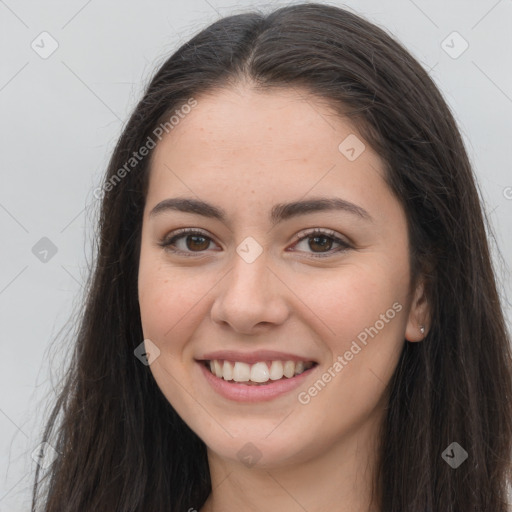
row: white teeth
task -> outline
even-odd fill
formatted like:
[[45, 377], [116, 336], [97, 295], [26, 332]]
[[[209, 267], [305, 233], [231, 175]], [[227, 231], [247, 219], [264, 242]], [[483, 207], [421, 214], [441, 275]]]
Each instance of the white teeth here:
[[215, 371], [214, 372], [217, 377], [222, 378], [223, 374], [223, 370], [222, 366], [219, 361], [215, 360], [214, 361], [214, 367]]
[[273, 361], [270, 368], [270, 379], [273, 380], [278, 380], [282, 378], [283, 378], [284, 373], [283, 372], [283, 365], [281, 361]]
[[298, 375], [304, 372], [305, 368], [304, 362], [300, 361], [296, 363], [295, 368], [295, 375]]
[[264, 384], [270, 380], [274, 381], [282, 379], [284, 377], [291, 378], [302, 373], [313, 366], [314, 362], [308, 362], [300, 361], [296, 362], [291, 360], [285, 361], [276, 360], [271, 362], [258, 362], [252, 365], [242, 362], [234, 362], [214, 360], [208, 362], [208, 366], [212, 374], [227, 381], [244, 382], [250, 382]]
[[225, 380], [233, 380], [233, 368], [232, 364], [225, 360], [223, 365], [222, 372], [222, 378]]
[[259, 362], [251, 366], [250, 375], [250, 380], [253, 382], [261, 383], [269, 381], [269, 368], [265, 362]]
[[286, 361], [283, 367], [283, 372], [285, 377], [290, 378], [294, 376], [295, 372], [295, 363], [292, 361]]
[[235, 362], [233, 370], [233, 375], [232, 377], [235, 382], [246, 382], [250, 380], [250, 374], [251, 370], [249, 364], [241, 362]]

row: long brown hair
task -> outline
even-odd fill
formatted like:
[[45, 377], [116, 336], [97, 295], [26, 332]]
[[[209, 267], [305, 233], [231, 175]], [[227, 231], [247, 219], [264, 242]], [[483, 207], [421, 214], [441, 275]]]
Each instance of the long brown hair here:
[[[401, 358], [389, 386], [390, 400], [382, 430], [378, 469], [375, 482], [382, 512], [504, 512], [511, 472], [512, 410], [512, 380], [510, 342], [499, 300], [478, 190], [458, 128], [448, 106], [428, 74], [406, 50], [383, 30], [347, 10], [331, 6], [309, 3], [283, 7], [267, 15], [255, 12], [225, 17], [209, 26], [179, 48], [156, 73], [122, 133], [106, 171], [99, 223], [98, 248], [76, 337], [74, 354], [42, 437], [60, 453], [40, 482], [36, 471], [32, 509], [48, 512], [150, 512], [200, 510], [211, 489], [205, 445], [174, 411], [157, 386], [149, 369], [133, 355], [143, 338], [136, 290], [142, 217], [148, 181], [149, 157], [141, 160], [113, 184], [113, 179], [165, 119], [191, 99], [244, 80], [261, 89], [300, 87], [325, 100], [343, 116], [348, 116], [385, 163], [387, 183], [406, 211], [411, 249], [411, 282], [423, 275], [431, 314], [428, 336], [421, 343], [404, 343]], [[441, 455], [455, 441], [468, 453], [468, 458], [454, 470]]]

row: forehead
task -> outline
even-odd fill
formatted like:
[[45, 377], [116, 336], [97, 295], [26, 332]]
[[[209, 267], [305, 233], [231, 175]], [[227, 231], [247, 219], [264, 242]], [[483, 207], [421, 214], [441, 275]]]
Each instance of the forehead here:
[[384, 179], [384, 163], [357, 131], [356, 127], [346, 118], [339, 115], [323, 100], [299, 90], [285, 89], [262, 92], [246, 87], [224, 89], [195, 98], [197, 104], [159, 141], [152, 156], [146, 209], [171, 196], [193, 196], [232, 210], [232, 215], [251, 217], [270, 209], [273, 204], [296, 201], [307, 196], [337, 196], [360, 205], [377, 218], [387, 209], [401, 209]]
[[[296, 89], [274, 89], [264, 92], [248, 87], [241, 86], [231, 89], [222, 89], [197, 97], [197, 105], [181, 118], [178, 123], [159, 145], [158, 154], [164, 147], [182, 152], [207, 148], [216, 155], [231, 155], [232, 151], [243, 152], [243, 156], [247, 157], [251, 155], [261, 158], [270, 151], [274, 160], [281, 155], [298, 159], [315, 155], [318, 143], [331, 154], [337, 155], [340, 138], [358, 132], [350, 121], [337, 115], [327, 102], [305, 91]], [[195, 150], [190, 156], [196, 155]]]

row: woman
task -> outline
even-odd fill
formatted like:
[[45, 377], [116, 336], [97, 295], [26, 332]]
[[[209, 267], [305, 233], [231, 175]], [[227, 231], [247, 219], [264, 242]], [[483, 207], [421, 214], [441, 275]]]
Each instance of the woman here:
[[[495, 282], [476, 183], [453, 115], [428, 75], [403, 47], [378, 27], [343, 9], [315, 3], [280, 8], [267, 16], [254, 13], [221, 18], [182, 46], [157, 72], [119, 139], [103, 183], [99, 246], [70, 372], [43, 436], [60, 454], [49, 470], [44, 511], [227, 511], [231, 510], [428, 512], [507, 510], [512, 428], [510, 347]], [[37, 506], [37, 473], [33, 509]]]

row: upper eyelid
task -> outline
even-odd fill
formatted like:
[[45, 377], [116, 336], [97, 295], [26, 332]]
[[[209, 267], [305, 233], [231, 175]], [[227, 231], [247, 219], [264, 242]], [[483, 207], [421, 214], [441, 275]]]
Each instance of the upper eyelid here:
[[[321, 235], [333, 239], [337, 243], [351, 248], [353, 245], [352, 241], [347, 241], [346, 236], [339, 234], [335, 231], [328, 228], [313, 227], [311, 228], [305, 228], [294, 235], [293, 240], [294, 243], [298, 243], [303, 241], [309, 237]], [[213, 236], [201, 228], [180, 228], [165, 236], [159, 244], [163, 246], [170, 245], [170, 241], [192, 235], [201, 235], [207, 238], [212, 242], [218, 244]], [[197, 254], [199, 254], [206, 251], [197, 251]], [[189, 252], [186, 251], [177, 250], [176, 252]], [[193, 254], [195, 251], [189, 251]], [[329, 254], [329, 252], [323, 254]]]

